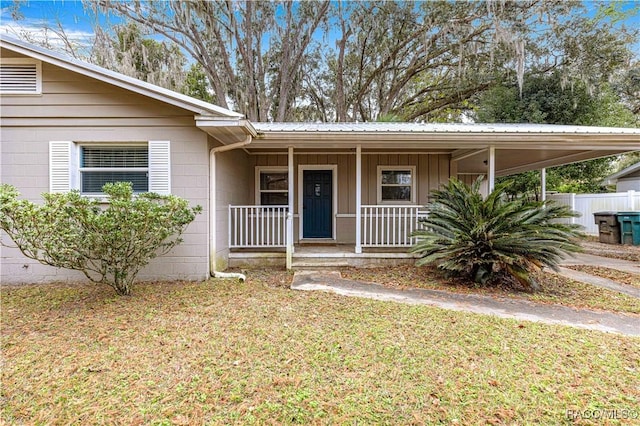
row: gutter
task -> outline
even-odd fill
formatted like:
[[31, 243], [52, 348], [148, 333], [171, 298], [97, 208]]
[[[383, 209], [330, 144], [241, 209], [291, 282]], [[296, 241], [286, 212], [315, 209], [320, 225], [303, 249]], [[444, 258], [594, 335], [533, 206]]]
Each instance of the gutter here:
[[248, 134], [244, 140], [236, 143], [212, 148], [209, 154], [209, 171], [210, 175], [209, 196], [210, 200], [209, 205], [209, 275], [216, 278], [236, 278], [242, 281], [246, 281], [246, 275], [239, 273], [229, 273], [217, 271], [215, 258], [216, 252], [216, 246], [217, 228], [216, 224], [217, 218], [216, 187], [216, 154], [244, 147], [252, 142], [253, 138], [253, 134]]

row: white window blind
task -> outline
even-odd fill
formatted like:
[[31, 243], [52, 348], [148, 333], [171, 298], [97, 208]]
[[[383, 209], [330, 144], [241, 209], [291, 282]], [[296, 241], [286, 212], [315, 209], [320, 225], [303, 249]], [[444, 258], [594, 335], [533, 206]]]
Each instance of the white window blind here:
[[81, 147], [80, 158], [81, 192], [87, 194], [100, 194], [105, 183], [122, 182], [132, 182], [134, 192], [145, 192], [149, 191], [148, 172], [148, 146], [125, 145], [121, 146], [99, 146], [87, 145]]

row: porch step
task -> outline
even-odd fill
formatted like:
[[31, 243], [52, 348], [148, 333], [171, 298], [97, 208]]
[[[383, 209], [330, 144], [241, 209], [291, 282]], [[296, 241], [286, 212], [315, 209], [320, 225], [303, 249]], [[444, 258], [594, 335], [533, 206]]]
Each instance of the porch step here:
[[384, 257], [380, 256], [370, 257], [360, 257], [350, 256], [348, 257], [294, 257], [292, 264], [292, 269], [296, 270], [317, 269], [335, 269], [345, 267], [353, 267], [362, 268], [373, 267], [394, 266], [404, 264], [414, 264], [416, 259], [409, 256], [401, 256]]
[[323, 247], [321, 246], [337, 247], [338, 245], [337, 241], [335, 239], [329, 238], [327, 239], [305, 239], [299, 240], [297, 244], [300, 246], [316, 246]]
[[329, 259], [314, 259], [294, 260], [292, 263], [292, 269], [309, 269], [336, 268], [353, 266], [352, 264], [353, 262], [348, 261], [344, 258], [333, 258]]
[[[353, 245], [339, 245], [335, 246], [297, 246], [293, 254], [292, 269], [336, 269], [344, 267], [378, 267], [405, 264], [413, 264], [418, 256], [409, 253], [404, 249], [368, 249], [363, 253], [356, 254]], [[286, 256], [284, 252], [268, 252], [242, 251], [240, 252], [230, 252], [229, 257], [229, 266], [242, 268], [259, 267], [284, 267], [286, 262]]]

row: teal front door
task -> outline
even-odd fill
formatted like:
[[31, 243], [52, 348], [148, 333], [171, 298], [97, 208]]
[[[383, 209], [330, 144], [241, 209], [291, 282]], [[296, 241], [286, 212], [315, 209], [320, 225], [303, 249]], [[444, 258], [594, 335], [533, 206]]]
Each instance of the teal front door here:
[[332, 170], [303, 170], [303, 238], [332, 238], [332, 208], [333, 202], [332, 195], [333, 191], [332, 186]]

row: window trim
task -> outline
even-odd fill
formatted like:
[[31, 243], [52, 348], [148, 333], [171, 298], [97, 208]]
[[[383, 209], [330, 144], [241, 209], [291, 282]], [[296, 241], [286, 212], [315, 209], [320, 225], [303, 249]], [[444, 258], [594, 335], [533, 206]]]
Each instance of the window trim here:
[[22, 91], [0, 90], [0, 95], [36, 96], [42, 95], [42, 64], [39, 60], [32, 58], [0, 58], [0, 68], [4, 65], [35, 65], [36, 77], [36, 86], [35, 91]]
[[[73, 190], [80, 191], [80, 174], [79, 169], [80, 151], [79, 147], [83, 145], [106, 146], [147, 146], [149, 158], [148, 167], [148, 191], [162, 195], [168, 195], [172, 194], [171, 179], [172, 168], [171, 157], [171, 140], [153, 140], [143, 141], [139, 140], [129, 141], [122, 140], [116, 141], [69, 141], [51, 140], [49, 144], [49, 192], [56, 193], [64, 193]], [[88, 198], [105, 199], [105, 194], [92, 195], [86, 194]]]
[[288, 176], [288, 171], [287, 167], [277, 166], [255, 166], [255, 205], [262, 205], [261, 200], [261, 193], [283, 193], [287, 194], [287, 199], [289, 199], [289, 190], [262, 190], [260, 185], [261, 181], [260, 177], [263, 172], [268, 172], [283, 173]]
[[[377, 165], [377, 204], [399, 204], [416, 205], [416, 190], [417, 186], [416, 179], [416, 166], [410, 165]], [[409, 201], [391, 200], [382, 200], [382, 174], [386, 171], [402, 171], [404, 170], [409, 170], [411, 174], [411, 197]], [[384, 184], [384, 186], [407, 186], [403, 184]]]

